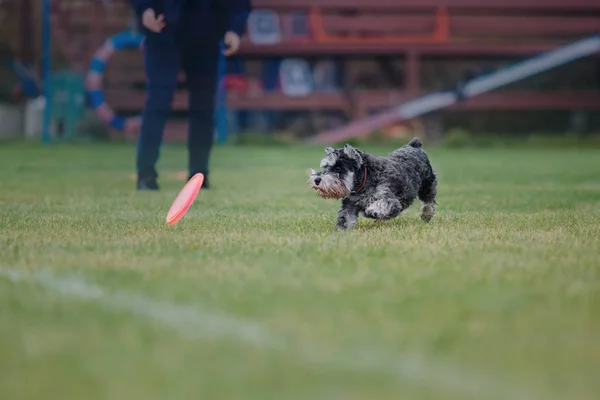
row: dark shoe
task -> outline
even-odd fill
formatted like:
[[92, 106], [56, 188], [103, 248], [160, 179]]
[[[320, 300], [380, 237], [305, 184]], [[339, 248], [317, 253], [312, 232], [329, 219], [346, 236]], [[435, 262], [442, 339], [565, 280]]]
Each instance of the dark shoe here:
[[159, 190], [159, 187], [157, 183], [156, 178], [148, 177], [150, 178], [138, 178], [137, 185], [137, 190]]

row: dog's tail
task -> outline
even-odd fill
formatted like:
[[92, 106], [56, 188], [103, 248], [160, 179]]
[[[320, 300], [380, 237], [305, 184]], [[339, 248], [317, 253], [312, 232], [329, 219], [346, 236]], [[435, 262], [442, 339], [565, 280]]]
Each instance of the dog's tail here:
[[408, 144], [408, 146], [410, 146], [414, 148], [421, 148], [422, 146], [422, 142], [420, 138], [416, 137], [415, 136]]

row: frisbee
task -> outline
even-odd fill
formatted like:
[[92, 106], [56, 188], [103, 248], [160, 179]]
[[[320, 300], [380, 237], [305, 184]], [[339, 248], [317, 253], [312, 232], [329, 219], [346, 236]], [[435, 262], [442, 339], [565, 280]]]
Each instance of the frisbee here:
[[175, 199], [171, 206], [166, 219], [167, 224], [171, 226], [176, 224], [186, 213], [194, 201], [202, 186], [204, 179], [204, 175], [201, 173], [197, 173], [186, 183]]

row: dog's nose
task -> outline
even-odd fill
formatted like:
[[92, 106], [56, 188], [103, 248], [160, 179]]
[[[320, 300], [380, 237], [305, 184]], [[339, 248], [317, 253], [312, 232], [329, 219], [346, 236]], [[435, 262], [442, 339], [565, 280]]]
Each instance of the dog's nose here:
[[319, 185], [321, 181], [321, 178], [319, 177], [315, 178], [314, 181], [315, 185]]

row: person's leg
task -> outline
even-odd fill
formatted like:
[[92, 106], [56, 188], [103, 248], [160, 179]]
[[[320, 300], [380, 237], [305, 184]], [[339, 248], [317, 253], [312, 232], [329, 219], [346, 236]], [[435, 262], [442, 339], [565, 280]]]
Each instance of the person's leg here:
[[[189, 162], [189, 173], [190, 177], [199, 172], [204, 174], [207, 179], [209, 172], [209, 162], [211, 149], [213, 144], [215, 124], [214, 120], [217, 73], [219, 54], [219, 41], [216, 36], [211, 39], [207, 37], [200, 39], [186, 41], [183, 48], [183, 67], [186, 75], [187, 85], [189, 92], [189, 125], [188, 140]], [[205, 180], [207, 188], [207, 180]]]
[[142, 117], [142, 123], [137, 148], [138, 189], [157, 189], [156, 180], [157, 176], [156, 167], [162, 142], [164, 128], [170, 115], [173, 96], [177, 81], [177, 76], [181, 66], [180, 48], [177, 44], [174, 33], [166, 30], [161, 33], [147, 33], [144, 45], [144, 60], [147, 77], [147, 98]]

